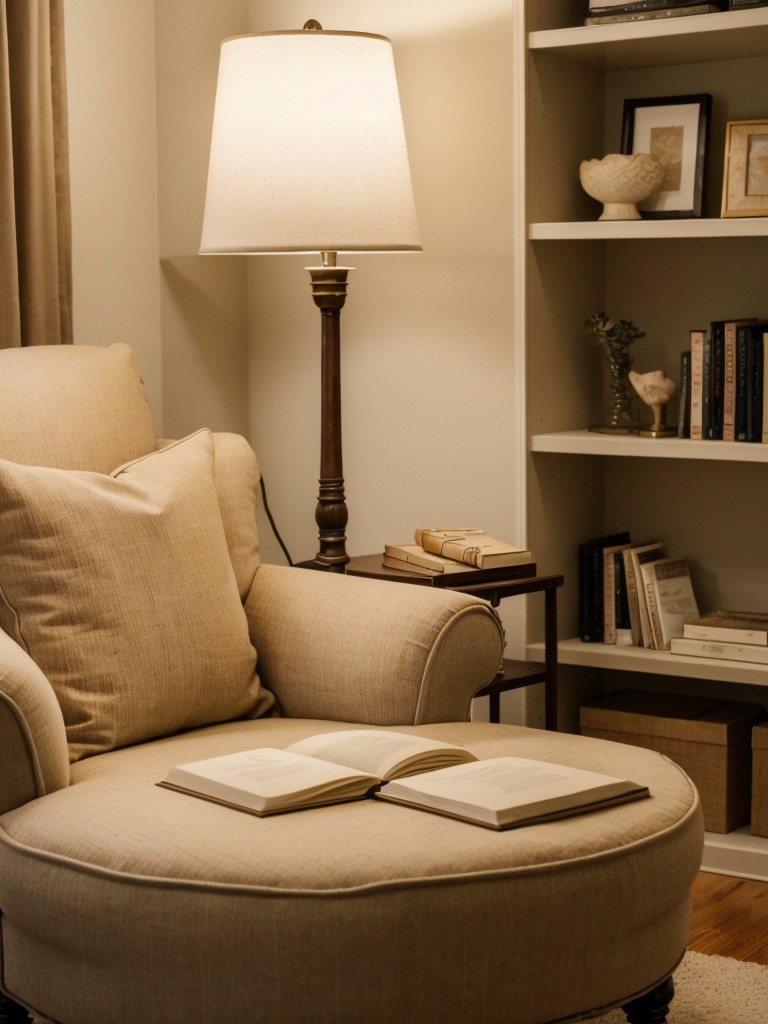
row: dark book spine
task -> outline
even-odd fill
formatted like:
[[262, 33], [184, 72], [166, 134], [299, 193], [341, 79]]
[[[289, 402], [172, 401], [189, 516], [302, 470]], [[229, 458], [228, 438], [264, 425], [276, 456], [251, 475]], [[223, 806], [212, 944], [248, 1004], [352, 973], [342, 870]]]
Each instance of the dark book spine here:
[[710, 378], [710, 411], [707, 438], [713, 440], [722, 440], [723, 434], [723, 404], [725, 360], [724, 353], [724, 323], [720, 321], [711, 323], [710, 337], [711, 353]]
[[680, 384], [678, 396], [678, 419], [677, 436], [683, 438], [690, 438], [690, 395], [691, 373], [691, 353], [689, 349], [681, 353], [680, 366]]
[[747, 344], [747, 408], [746, 441], [751, 442], [762, 442], [763, 377], [763, 337], [764, 327], [760, 326], [749, 330]]
[[736, 342], [735, 367], [734, 418], [734, 440], [743, 442], [747, 440], [748, 366], [747, 354], [748, 350], [748, 329], [742, 326], [737, 329]]

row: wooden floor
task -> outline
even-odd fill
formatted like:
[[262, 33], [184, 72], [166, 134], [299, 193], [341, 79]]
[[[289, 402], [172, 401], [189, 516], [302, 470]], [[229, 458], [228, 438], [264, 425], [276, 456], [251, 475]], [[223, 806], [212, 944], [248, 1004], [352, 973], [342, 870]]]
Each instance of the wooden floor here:
[[693, 914], [688, 949], [707, 954], [715, 954], [768, 965], [768, 883], [701, 872], [697, 878], [693, 891]]

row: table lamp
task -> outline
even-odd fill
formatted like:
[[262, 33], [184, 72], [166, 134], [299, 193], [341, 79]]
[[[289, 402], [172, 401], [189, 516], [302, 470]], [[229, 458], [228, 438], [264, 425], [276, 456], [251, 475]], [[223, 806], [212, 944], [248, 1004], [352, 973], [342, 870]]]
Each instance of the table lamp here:
[[213, 122], [210, 159], [200, 253], [245, 254], [320, 253], [322, 265], [308, 267], [313, 298], [321, 313], [321, 448], [319, 494], [315, 517], [319, 532], [319, 551], [309, 567], [343, 572], [348, 559], [345, 529], [348, 521], [342, 463], [340, 369], [340, 313], [346, 299], [348, 267], [336, 265], [338, 252], [420, 251], [420, 245], [405, 138], [390, 39], [374, 34], [323, 30], [316, 21], [308, 21], [303, 30], [271, 32], [234, 37], [222, 43]]

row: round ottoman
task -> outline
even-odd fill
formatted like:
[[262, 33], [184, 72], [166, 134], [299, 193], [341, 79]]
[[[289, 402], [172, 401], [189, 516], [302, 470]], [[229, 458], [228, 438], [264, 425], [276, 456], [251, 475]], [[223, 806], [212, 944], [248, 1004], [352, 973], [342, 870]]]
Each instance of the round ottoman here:
[[346, 727], [337, 722], [266, 719], [220, 725], [87, 759], [72, 766], [72, 785], [0, 817], [0, 877], [2, 881], [3, 986], [11, 996], [63, 1024], [379, 1024], [540, 1024], [585, 1019], [657, 990], [636, 1004], [630, 1020], [664, 1021], [664, 986], [686, 948], [691, 885], [701, 862], [702, 825], [697, 793], [680, 768], [651, 751], [580, 737], [511, 726], [450, 724], [416, 727], [417, 733], [466, 745], [481, 757], [515, 754], [623, 776], [650, 786], [651, 799], [547, 823], [499, 833], [414, 809], [368, 800], [261, 819], [155, 786], [172, 765], [256, 746], [284, 746], [309, 733]]

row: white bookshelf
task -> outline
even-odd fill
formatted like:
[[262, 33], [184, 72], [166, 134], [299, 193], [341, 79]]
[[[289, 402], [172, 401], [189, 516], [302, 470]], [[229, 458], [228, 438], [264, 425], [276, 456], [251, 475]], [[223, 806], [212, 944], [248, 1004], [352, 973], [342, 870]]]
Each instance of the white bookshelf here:
[[[599, 421], [602, 402], [601, 365], [584, 325], [596, 311], [631, 320], [647, 335], [633, 346], [635, 370], [663, 369], [678, 381], [680, 352], [688, 346], [689, 331], [729, 317], [768, 316], [763, 268], [768, 260], [768, 218], [720, 218], [726, 121], [768, 115], [768, 8], [585, 28], [583, 0], [526, 0], [522, 6], [518, 55], [522, 69], [517, 109], [521, 185], [525, 197], [515, 239], [522, 303], [517, 327], [525, 338], [528, 545], [535, 551], [540, 571], [566, 574], [559, 604], [559, 656], [563, 721], [573, 726], [578, 703], [607, 689], [624, 687], [711, 692], [768, 705], [768, 666], [684, 657], [634, 648], [582, 643], [578, 635], [578, 545], [591, 537], [627, 529], [635, 540], [662, 539], [669, 554], [688, 559], [701, 609], [724, 607], [768, 610], [768, 552], [764, 509], [768, 507], [768, 445], [617, 436], [590, 431], [587, 426]], [[579, 162], [619, 150], [624, 99], [710, 93], [713, 98], [703, 217], [621, 222], [599, 222], [600, 207], [578, 185]], [[743, 830], [726, 836], [707, 835], [704, 867], [768, 880], [768, 842]], [[543, 657], [542, 637], [532, 614], [526, 654], [532, 661]], [[667, 418], [676, 424], [674, 403]]]

